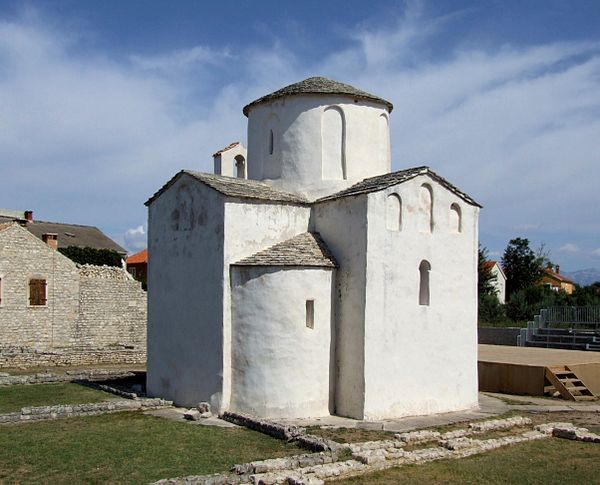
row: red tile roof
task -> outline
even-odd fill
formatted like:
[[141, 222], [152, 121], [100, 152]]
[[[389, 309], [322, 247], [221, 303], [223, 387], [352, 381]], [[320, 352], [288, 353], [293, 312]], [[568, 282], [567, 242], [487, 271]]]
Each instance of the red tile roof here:
[[127, 258], [127, 264], [135, 264], [146, 263], [148, 262], [148, 258], [147, 249], [145, 249]]
[[547, 276], [556, 280], [567, 283], [574, 284], [574, 281], [567, 277], [553, 271], [549, 269], [545, 269], [544, 271]]

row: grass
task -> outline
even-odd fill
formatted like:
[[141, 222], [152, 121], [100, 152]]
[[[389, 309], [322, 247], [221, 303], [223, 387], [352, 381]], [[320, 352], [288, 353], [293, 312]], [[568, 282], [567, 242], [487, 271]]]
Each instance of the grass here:
[[14, 375], [23, 375], [48, 372], [56, 374], [63, 374], [69, 371], [100, 370], [128, 371], [137, 370], [145, 370], [146, 366], [145, 364], [110, 364], [85, 365], [72, 365], [58, 366], [46, 365], [23, 368], [2, 368], [0, 371]]
[[481, 455], [455, 460], [445, 460], [419, 465], [410, 465], [349, 479], [333, 482], [337, 484], [350, 484], [367, 483], [376, 485], [389, 484], [415, 484], [432, 483], [455, 484], [539, 484], [554, 483], [569, 484], [600, 483], [600, 448], [597, 444], [577, 442], [560, 439], [546, 439], [503, 448]]
[[63, 383], [59, 383], [28, 385], [20, 385], [0, 387], [0, 414], [18, 412], [22, 407], [35, 406], [46, 406], [64, 404], [78, 404], [104, 401], [117, 398], [114, 395], [73, 383], [67, 382]]
[[4, 426], [0, 427], [0, 483], [145, 483], [168, 477], [214, 473], [228, 470], [233, 464], [300, 453], [297, 447], [244, 428], [227, 429], [195, 425], [131, 412], [124, 412], [97, 416]]
[[396, 433], [382, 430], [373, 430], [361, 428], [329, 428], [309, 427], [307, 430], [309, 434], [332, 440], [341, 443], [355, 443], [368, 441], [385, 440], [393, 440]]

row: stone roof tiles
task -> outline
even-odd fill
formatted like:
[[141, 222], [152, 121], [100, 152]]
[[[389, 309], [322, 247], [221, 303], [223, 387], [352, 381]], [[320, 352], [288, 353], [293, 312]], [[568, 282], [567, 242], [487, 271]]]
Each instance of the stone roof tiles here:
[[0, 216], [0, 223], [16, 221], [35, 236], [41, 239], [43, 235], [48, 233], [57, 234], [58, 238], [57, 240], [59, 248], [65, 248], [70, 246], [83, 247], [90, 247], [96, 249], [103, 249], [112, 250], [122, 255], [126, 255], [127, 251], [94, 226], [90, 226], [42, 221], [25, 221], [21, 219], [15, 219], [8, 217]]
[[285, 202], [304, 205], [308, 205], [309, 201], [305, 197], [276, 189], [265, 183], [254, 180], [236, 178], [210, 174], [186, 170], [183, 170], [178, 173], [170, 180], [144, 204], [148, 206], [175, 182], [179, 178], [183, 175], [187, 175], [219, 192], [225, 196], [274, 202]]
[[314, 267], [328, 267], [333, 268], [338, 267], [336, 260], [330, 252], [327, 246], [318, 233], [310, 232], [306, 232], [256, 253], [237, 262], [233, 265], [242, 266], [291, 266]]
[[307, 94], [328, 95], [344, 95], [353, 97], [358, 99], [371, 101], [385, 105], [390, 113], [394, 107], [392, 103], [379, 97], [356, 88], [350, 85], [339, 82], [322, 77], [311, 77], [301, 81], [284, 87], [272, 93], [266, 95], [250, 103], [243, 108], [244, 115], [248, 116], [250, 108], [258, 104], [286, 96]]
[[443, 178], [434, 172], [429, 167], [421, 166], [404, 170], [367, 178], [355, 184], [348, 188], [338, 192], [321, 198], [315, 201], [317, 203], [349, 196], [353, 196], [363, 194], [380, 191], [392, 186], [408, 181], [420, 175], [427, 175], [441, 185], [455, 194], [469, 204], [481, 207], [476, 201]]
[[212, 155], [214, 157], [219, 155], [241, 144], [239, 141], [236, 141], [229, 144], [229, 145], [219, 150]]

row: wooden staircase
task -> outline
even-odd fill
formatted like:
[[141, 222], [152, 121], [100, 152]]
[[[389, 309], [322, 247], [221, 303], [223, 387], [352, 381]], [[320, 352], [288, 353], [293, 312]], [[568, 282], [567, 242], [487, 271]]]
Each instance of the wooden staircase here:
[[597, 398], [586, 386], [580, 378], [567, 366], [553, 366], [545, 368], [545, 376], [550, 385], [546, 386], [544, 390], [551, 393], [558, 391], [563, 398], [572, 401], [581, 401], [594, 400]]

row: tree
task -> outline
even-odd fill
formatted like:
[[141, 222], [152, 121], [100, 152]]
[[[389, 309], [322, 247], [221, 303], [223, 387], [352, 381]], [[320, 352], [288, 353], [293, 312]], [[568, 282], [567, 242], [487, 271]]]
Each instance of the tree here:
[[494, 283], [496, 280], [496, 275], [493, 274], [491, 268], [487, 263], [489, 262], [487, 248], [483, 247], [479, 244], [478, 255], [478, 292], [479, 296], [484, 295], [496, 295], [496, 290]]
[[58, 251], [73, 261], [80, 264], [89, 264], [101, 266], [103, 265], [120, 267], [122, 266], [121, 255], [115, 251], [107, 249], [97, 249], [89, 247], [84, 247], [71, 246], [64, 248], [59, 248]]
[[509, 300], [517, 292], [528, 288], [536, 284], [543, 275], [544, 264], [547, 260], [547, 255], [540, 256], [535, 254], [533, 250], [529, 247], [529, 240], [524, 238], [516, 238], [509, 241], [502, 258], [502, 266], [507, 278], [507, 296]]

